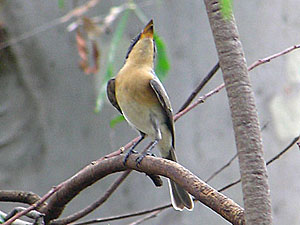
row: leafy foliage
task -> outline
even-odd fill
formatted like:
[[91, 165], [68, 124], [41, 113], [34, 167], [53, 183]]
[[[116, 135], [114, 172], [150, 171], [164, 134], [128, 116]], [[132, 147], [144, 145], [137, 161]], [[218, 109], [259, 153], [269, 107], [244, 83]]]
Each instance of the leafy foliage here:
[[166, 46], [163, 40], [162, 40], [155, 32], [154, 37], [156, 43], [157, 51], [157, 59], [155, 71], [157, 76], [162, 80], [166, 77], [168, 72], [170, 68], [170, 65], [169, 60], [167, 56], [166, 50]]
[[117, 116], [110, 121], [110, 127], [113, 128], [119, 123], [125, 121], [125, 119], [123, 115], [118, 115], [120, 116]]

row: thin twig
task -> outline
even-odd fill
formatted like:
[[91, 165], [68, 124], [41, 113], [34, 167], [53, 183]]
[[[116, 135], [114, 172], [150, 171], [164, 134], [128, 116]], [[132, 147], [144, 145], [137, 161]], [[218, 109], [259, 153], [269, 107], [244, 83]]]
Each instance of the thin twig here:
[[51, 222], [50, 224], [53, 225], [57, 225], [68, 224], [73, 222], [83, 217], [93, 211], [98, 207], [104, 203], [119, 186], [127, 177], [130, 174], [131, 170], [126, 170], [128, 171], [123, 172], [123, 174], [117, 178], [115, 182], [107, 189], [106, 193], [102, 197], [92, 204], [85, 208], [65, 218]]
[[280, 52], [275, 54], [262, 59], [260, 59], [252, 64], [248, 67], [248, 71], [250, 71], [256, 67], [262, 64], [269, 62], [273, 59], [278, 58], [278, 57], [286, 54], [296, 49], [300, 48], [300, 45], [295, 45], [293, 46], [288, 48]]
[[236, 160], [237, 154], [235, 154], [226, 164], [212, 174], [205, 182], [208, 182], [212, 179], [222, 171], [226, 168], [229, 167], [234, 160], [235, 158]]
[[228, 189], [237, 184], [241, 182], [241, 179], [239, 179], [227, 185], [220, 189], [218, 189], [218, 192], [221, 192]]
[[200, 97], [192, 104], [180, 112], [175, 115], [174, 117], [174, 121], [176, 121], [181, 117], [194, 108], [201, 103], [204, 103], [205, 100], [213, 95], [217, 93], [222, 89], [223, 89], [225, 85], [223, 84], [220, 85], [206, 94]]
[[[266, 163], [267, 166], [274, 162], [274, 161], [278, 159], [290, 149], [293, 145], [297, 143], [297, 142], [300, 138], [300, 134], [299, 136], [295, 137], [291, 142], [289, 145], [276, 155], [272, 158]], [[228, 189], [233, 186], [237, 184], [242, 180], [240, 179], [238, 180], [237, 180], [225, 186], [218, 190], [220, 192], [224, 191], [224, 190]]]
[[203, 88], [214, 75], [218, 70], [220, 67], [218, 62], [210, 71], [204, 78], [200, 83], [190, 95], [179, 110], [178, 112], [180, 112], [184, 110], [194, 99], [196, 96]]
[[41, 198], [41, 199], [30, 206], [23, 211], [18, 213], [8, 220], [3, 223], [3, 225], [8, 225], [10, 224], [17, 219], [40, 206], [41, 205], [56, 192], [63, 187], [65, 182], [64, 182], [59, 185], [55, 187], [51, 188], [51, 190]]
[[295, 137], [289, 145], [279, 153], [267, 162], [266, 165], [268, 165], [272, 163], [273, 162], [278, 159], [285, 153], [299, 140], [300, 136], [299, 134], [297, 137]]
[[[219, 169], [212, 174], [205, 182], [208, 182], [223, 171], [225, 169], [230, 166], [233, 161], [237, 158], [237, 154], [235, 154], [228, 162]], [[262, 126], [261, 131], [262, 131], [267, 127], [268, 123], [266, 123]]]
[[[182, 111], [181, 111], [174, 116], [174, 119], [175, 121], [183, 115], [195, 107], [199, 104], [204, 102], [206, 99], [216, 93], [217, 93], [225, 87], [225, 84], [223, 83], [203, 96], [199, 98], [198, 99], [196, 102], [189, 107]], [[278, 57], [288, 53], [299, 48], [300, 48], [300, 45], [295, 45], [291, 47], [284, 50], [280, 52], [270, 56], [263, 59], [261, 59], [255, 62], [250, 66], [248, 67], [248, 71], [250, 71], [256, 67], [265, 63], [269, 62], [274, 59]]]
[[129, 224], [130, 225], [136, 225], [141, 224], [141, 223], [146, 221], [152, 218], [157, 217], [157, 216], [161, 211], [162, 210], [158, 210], [154, 212], [153, 212], [148, 215], [146, 215], [146, 216], [135, 221]]
[[1, 50], [7, 47], [18, 43], [19, 42], [38, 34], [56, 26], [60, 24], [66, 23], [66, 22], [75, 17], [79, 17], [86, 13], [88, 10], [96, 5], [101, 1], [99, 0], [91, 0], [86, 3], [72, 10], [63, 16], [59, 18], [53, 20], [48, 23], [47, 23], [28, 32], [26, 32], [19, 36], [15, 38], [13, 38], [5, 42], [1, 43], [0, 47], [0, 51]]
[[169, 205], [165, 205], [148, 210], [141, 211], [139, 212], [131, 213], [123, 215], [114, 216], [110, 217], [102, 218], [97, 219], [84, 222], [80, 223], [76, 223], [72, 225], [79, 225], [90, 224], [104, 222], [112, 221], [117, 220], [129, 218], [143, 215], [155, 212], [159, 210], [163, 210], [171, 207], [173, 205], [171, 204], [167, 204]]

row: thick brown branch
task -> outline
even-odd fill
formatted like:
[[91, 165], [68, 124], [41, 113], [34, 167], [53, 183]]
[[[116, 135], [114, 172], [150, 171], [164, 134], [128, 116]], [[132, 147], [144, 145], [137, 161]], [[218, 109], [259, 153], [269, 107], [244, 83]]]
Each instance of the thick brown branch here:
[[[68, 180], [62, 188], [50, 198], [48, 205], [41, 210], [42, 212], [46, 214], [46, 222], [47, 222], [58, 217], [62, 211], [63, 207], [82, 190], [91, 185], [100, 179], [112, 173], [119, 172], [130, 168], [142, 172], [150, 174], [156, 174], [168, 177], [175, 181], [192, 194], [197, 199], [218, 213], [226, 219], [234, 224], [243, 224], [243, 209], [231, 200], [218, 192], [206, 184], [185, 168], [174, 162], [160, 158], [146, 156], [138, 168], [136, 166], [136, 160], [139, 155], [131, 155], [127, 163], [127, 168], [123, 164], [123, 156], [121, 155], [105, 160], [100, 160], [89, 165]], [[51, 215], [51, 217], [47, 217], [47, 215]]]
[[47, 199], [64, 186], [65, 182], [64, 182], [59, 185], [55, 187], [54, 187], [45, 195], [40, 199], [30, 206], [23, 211], [20, 212], [16, 214], [8, 220], [7, 221], [2, 224], [4, 225], [8, 225], [15, 221], [17, 219], [24, 215], [25, 215], [29, 212], [38, 208], [44, 204]]
[[87, 207], [79, 211], [72, 215], [60, 220], [54, 221], [49, 224], [53, 225], [57, 225], [68, 224], [73, 222], [83, 217], [104, 203], [119, 186], [126, 178], [129, 174], [130, 174], [131, 170], [127, 170], [119, 177], [117, 179], [109, 188], [103, 196], [95, 202]]
[[41, 199], [41, 197], [34, 193], [33, 192], [19, 191], [13, 190], [15, 191], [7, 190], [0, 190], [0, 201], [14, 202], [18, 202], [28, 204], [30, 205]]

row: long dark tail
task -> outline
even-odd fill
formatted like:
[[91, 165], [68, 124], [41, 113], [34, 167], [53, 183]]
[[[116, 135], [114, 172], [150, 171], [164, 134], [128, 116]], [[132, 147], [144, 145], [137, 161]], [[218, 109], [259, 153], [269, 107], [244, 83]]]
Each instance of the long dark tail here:
[[[184, 190], [181, 186], [177, 184], [173, 181], [169, 179], [169, 183], [171, 200], [172, 204], [174, 209], [181, 211], [185, 208], [186, 208], [191, 211], [192, 209], [193, 211], [194, 204], [192, 199], [188, 192]], [[175, 152], [173, 148], [170, 149], [168, 157], [164, 157], [164, 158], [177, 162]]]

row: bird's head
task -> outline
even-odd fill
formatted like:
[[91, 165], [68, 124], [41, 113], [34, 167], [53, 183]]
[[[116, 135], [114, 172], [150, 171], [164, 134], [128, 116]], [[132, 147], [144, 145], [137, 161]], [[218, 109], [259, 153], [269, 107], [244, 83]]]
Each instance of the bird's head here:
[[149, 21], [149, 22], [138, 36], [135, 38], [133, 40], [130, 47], [129, 46], [128, 52], [126, 58], [126, 63], [132, 63], [142, 65], [148, 65], [152, 67], [153, 67], [155, 52], [155, 45], [153, 37], [154, 31], [153, 19]]

